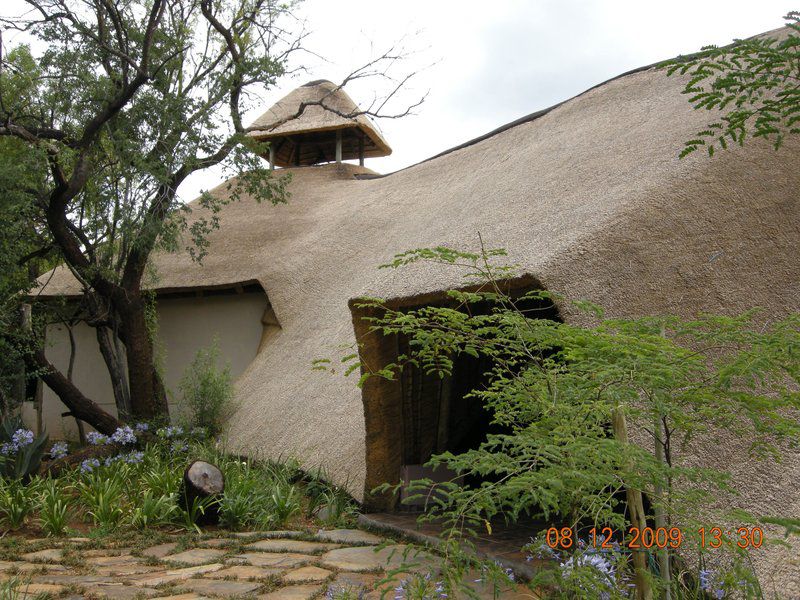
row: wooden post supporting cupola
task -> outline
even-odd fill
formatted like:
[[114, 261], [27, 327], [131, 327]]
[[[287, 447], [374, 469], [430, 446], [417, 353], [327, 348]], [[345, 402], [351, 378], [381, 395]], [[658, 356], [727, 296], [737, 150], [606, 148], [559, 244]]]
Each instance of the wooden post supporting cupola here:
[[360, 166], [364, 166], [365, 158], [391, 155], [391, 149], [373, 122], [365, 116], [344, 90], [329, 81], [318, 79], [296, 89], [277, 103], [251, 125], [249, 135], [258, 140], [269, 142], [269, 149], [263, 157], [269, 161], [271, 170], [277, 167], [300, 167], [332, 162], [339, 164], [348, 160], [358, 160]]

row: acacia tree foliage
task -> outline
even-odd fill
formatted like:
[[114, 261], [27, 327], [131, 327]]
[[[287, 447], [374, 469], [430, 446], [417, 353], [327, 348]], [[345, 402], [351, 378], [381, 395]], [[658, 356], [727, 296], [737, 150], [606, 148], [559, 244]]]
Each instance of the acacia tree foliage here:
[[[566, 300], [538, 289], [516, 298], [505, 292], [502, 279], [513, 276], [514, 270], [493, 263], [502, 250], [474, 254], [437, 247], [400, 254], [389, 267], [396, 268], [421, 260], [464, 269], [475, 291], [450, 291], [454, 306], [426, 306], [412, 310], [394, 310], [379, 299], [365, 299], [358, 305], [369, 310], [372, 333], [408, 336], [410, 352], [372, 372], [361, 362], [362, 380], [377, 376], [394, 380], [402, 370], [414, 367], [442, 377], [450, 375], [459, 355], [487, 358], [493, 364], [486, 387], [471, 391], [505, 433], [491, 433], [479, 447], [460, 453], [445, 452], [431, 457], [429, 466], [442, 465], [481, 484], [465, 485], [459, 480], [436, 485], [437, 494], [429, 494], [433, 482], [419, 481], [415, 488], [429, 500], [425, 519], [444, 519], [452, 540], [490, 528], [491, 519], [531, 517], [574, 530], [573, 541], [593, 527], [612, 527], [618, 544], [634, 522], [624, 492], [633, 490], [647, 495], [652, 510], [644, 517], [652, 528], [661, 514], [661, 527], [680, 525], [685, 536], [684, 548], [698, 547], [697, 527], [719, 523], [731, 514], [715, 514], [711, 509], [722, 491], [731, 499], [737, 488], [724, 466], [699, 466], [683, 459], [692, 442], [715, 442], [747, 448], [754, 459], [779, 457], [782, 444], [800, 444], [800, 314], [761, 326], [757, 310], [733, 317], [707, 315], [688, 322], [671, 316], [605, 320], [597, 307], [575, 302], [573, 309], [588, 310], [597, 323], [589, 328], [536, 317], [540, 312], [522, 307], [555, 301], [566, 307]], [[576, 593], [591, 597], [624, 597], [628, 591], [619, 569], [612, 580], [586, 560], [583, 578], [575, 581], [579, 568], [569, 572]], [[685, 585], [685, 579], [650, 583], [645, 572], [635, 582], [642, 598], [653, 588]], [[754, 594], [758, 585], [750, 574], [740, 574], [721, 585]], [[759, 517], [738, 509], [734, 518], [742, 525], [756, 523]], [[626, 421], [632, 434], [629, 440], [610, 425]], [[737, 554], [737, 539], [728, 539], [725, 545]], [[471, 310], [472, 306], [489, 304], [492, 310]]]
[[800, 133], [800, 12], [791, 12], [785, 18], [789, 32], [781, 37], [755, 37], [737, 41], [726, 47], [706, 46], [698, 53], [667, 62], [664, 66], [668, 75], [688, 75], [691, 79], [686, 83], [683, 93], [688, 95], [690, 103], [697, 109], [722, 112], [720, 119], [711, 123], [694, 138], [686, 142], [680, 157], [686, 156], [704, 146], [711, 156], [717, 148], [726, 149], [729, 143], [743, 144], [748, 137], [761, 138], [771, 141], [776, 149], [780, 147], [786, 135]]
[[[292, 16], [293, 4], [270, 0], [93, 0], [77, 3], [61, 0], [26, 0], [29, 10], [24, 17], [0, 18], [5, 29], [21, 30], [36, 40], [32, 47], [45, 49], [36, 55], [21, 47], [4, 57], [0, 74], [0, 136], [24, 146], [28, 164], [38, 169], [37, 181], [14, 180], [10, 163], [0, 166], [3, 189], [23, 197], [32, 222], [82, 287], [81, 312], [95, 329], [100, 349], [110, 374], [120, 418], [150, 418], [167, 413], [166, 395], [155, 362], [148, 314], [152, 314], [152, 295], [146, 291], [148, 259], [156, 249], [187, 250], [199, 261], [208, 250], [208, 233], [216, 227], [221, 206], [246, 194], [258, 201], [284, 202], [287, 178], [274, 176], [257, 156], [266, 150], [250, 138], [241, 116], [256, 97], [250, 93], [270, 87], [289, 70], [289, 58], [300, 49], [304, 33]], [[112, 432], [119, 424], [50, 364], [41, 346], [31, 356], [31, 365], [44, 371], [42, 377], [76, 416], [104, 432]], [[189, 175], [217, 164], [236, 176], [229, 183], [225, 200], [206, 193], [199, 199], [205, 216], [189, 215], [177, 192]], [[387, 69], [401, 57], [390, 51], [350, 75], [349, 80], [373, 76], [388, 78]], [[25, 94], [13, 86], [13, 77], [27, 76]]]

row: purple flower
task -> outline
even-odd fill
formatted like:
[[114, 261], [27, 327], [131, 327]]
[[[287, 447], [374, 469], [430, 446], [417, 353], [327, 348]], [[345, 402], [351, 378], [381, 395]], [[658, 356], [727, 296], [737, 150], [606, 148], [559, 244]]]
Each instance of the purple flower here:
[[134, 427], [137, 432], [145, 432], [149, 430], [149, 426], [147, 423], [141, 422], [140, 423], [136, 423]]
[[702, 569], [698, 572], [699, 580], [699, 584], [702, 591], [712, 594], [713, 597], [719, 600], [725, 597], [725, 590], [718, 584], [715, 588], [713, 584], [714, 572], [708, 569]]
[[142, 462], [144, 457], [144, 452], [139, 451], [137, 452], [132, 452], [122, 456], [123, 461], [129, 464], [137, 464]]
[[96, 431], [92, 431], [87, 434], [86, 437], [87, 442], [92, 445], [105, 445], [108, 441], [108, 437]]
[[157, 435], [165, 438], [170, 439], [182, 436], [184, 433], [183, 428], [179, 426], [168, 426], [157, 431]]
[[81, 471], [88, 473], [92, 472], [96, 468], [100, 468], [100, 461], [94, 457], [89, 459], [85, 459], [81, 464]]
[[182, 452], [188, 450], [188, 445], [185, 441], [181, 440], [173, 440], [171, 447], [172, 451], [177, 453]]
[[16, 430], [12, 437], [12, 445], [18, 450], [23, 447], [32, 444], [34, 439], [34, 433], [30, 430], [21, 428], [21, 429]]
[[15, 446], [11, 443], [3, 443], [0, 447], [0, 454], [7, 456], [15, 454], [17, 450]]
[[136, 436], [132, 428], [128, 425], [117, 428], [111, 436], [111, 441], [118, 444], [123, 445], [135, 444], [137, 440]]
[[61, 441], [54, 443], [49, 452], [50, 457], [54, 460], [58, 459], [63, 458], [68, 455], [68, 446], [66, 442]]

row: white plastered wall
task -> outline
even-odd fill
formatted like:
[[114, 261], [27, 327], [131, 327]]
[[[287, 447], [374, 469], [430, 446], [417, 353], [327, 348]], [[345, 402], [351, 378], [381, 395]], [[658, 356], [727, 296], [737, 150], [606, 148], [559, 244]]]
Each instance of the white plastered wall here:
[[[185, 370], [199, 348], [207, 347], [217, 338], [222, 362], [229, 365], [232, 375], [235, 379], [246, 369], [257, 353], [263, 332], [262, 319], [269, 304], [263, 292], [219, 295], [199, 295], [187, 297], [161, 299], [158, 303], [159, 326], [158, 347], [164, 368], [165, 380], [170, 399], [170, 411], [174, 419], [181, 412], [178, 384]], [[117, 415], [109, 375], [98, 348], [94, 329], [81, 322], [73, 328], [76, 345], [76, 355], [72, 379], [82, 392], [112, 414]], [[77, 439], [77, 430], [74, 418], [60, 416], [68, 410], [47, 386], [42, 387], [43, 412], [42, 421], [51, 439]], [[62, 326], [50, 326], [47, 333], [47, 357], [65, 375], [69, 362], [70, 346], [67, 330]], [[29, 427], [35, 428], [36, 416], [32, 402], [26, 402], [23, 415]]]

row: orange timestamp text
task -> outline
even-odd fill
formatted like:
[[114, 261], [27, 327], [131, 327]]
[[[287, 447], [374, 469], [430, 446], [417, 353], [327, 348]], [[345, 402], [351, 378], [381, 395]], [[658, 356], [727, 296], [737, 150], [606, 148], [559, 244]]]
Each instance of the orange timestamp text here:
[[[590, 528], [588, 543], [597, 548], [612, 550], [621, 546], [632, 550], [656, 548], [661, 549], [669, 548], [676, 549], [681, 547], [687, 537], [681, 528], [677, 527], [640, 528], [631, 526], [625, 535], [620, 536], [612, 527]], [[729, 540], [741, 548], [760, 548], [764, 541], [764, 533], [760, 527], [740, 527], [735, 530], [724, 529], [719, 527], [698, 528], [696, 537], [701, 547], [714, 549], [719, 548]], [[569, 549], [575, 544], [574, 531], [568, 527], [557, 528], [552, 526], [546, 532], [546, 544], [553, 549]]]

